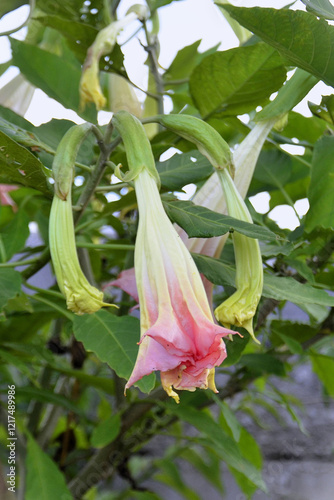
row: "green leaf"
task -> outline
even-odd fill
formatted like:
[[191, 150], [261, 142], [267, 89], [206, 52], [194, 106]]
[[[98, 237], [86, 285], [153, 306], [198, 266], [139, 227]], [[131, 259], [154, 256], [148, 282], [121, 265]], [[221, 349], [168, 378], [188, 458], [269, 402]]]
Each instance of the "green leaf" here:
[[334, 387], [333, 383], [334, 377], [334, 358], [327, 356], [311, 351], [310, 354], [314, 371], [322, 382], [326, 389], [329, 395], [334, 398]]
[[309, 101], [308, 104], [310, 110], [312, 114], [326, 122], [325, 125], [330, 123], [330, 129], [333, 129], [334, 117], [334, 94], [322, 96], [321, 104], [315, 104]]
[[251, 195], [255, 194], [256, 192], [266, 190], [271, 191], [273, 188], [278, 189], [281, 187], [286, 185], [290, 179], [292, 171], [292, 160], [283, 152], [276, 150], [265, 150], [261, 152], [257, 162], [249, 193]]
[[14, 255], [22, 249], [29, 235], [29, 218], [25, 212], [23, 207], [21, 208], [11, 221], [1, 230], [0, 241], [2, 241], [4, 253], [7, 261], [11, 259]]
[[[271, 340], [275, 346], [281, 344], [281, 338], [282, 334], [300, 344], [314, 337], [318, 332], [317, 328], [312, 327], [306, 324], [287, 321], [273, 320], [270, 325], [271, 335]], [[280, 337], [279, 339], [275, 338], [275, 334]]]
[[[253, 436], [244, 428], [242, 427], [238, 444], [241, 452], [245, 459], [249, 460], [254, 466], [261, 470], [262, 464], [262, 457], [260, 448]], [[236, 480], [240, 488], [245, 494], [249, 499], [255, 493], [256, 487], [249, 478], [245, 478], [237, 469], [229, 467]]]
[[[86, 349], [95, 353], [100, 360], [107, 363], [116, 373], [120, 377], [129, 379], [135, 363], [138, 351], [139, 331], [139, 320], [130, 316], [117, 317], [103, 310], [101, 310], [96, 313], [82, 316], [76, 316], [73, 322], [73, 330], [77, 340], [82, 341]], [[153, 389], [155, 382], [155, 375], [153, 374], [145, 377], [135, 385], [139, 387], [142, 392], [149, 392]]]
[[17, 387], [17, 397], [20, 401], [23, 400], [29, 401], [33, 399], [39, 401], [46, 403], [50, 403], [57, 406], [60, 406], [84, 418], [85, 416], [82, 410], [73, 402], [66, 397], [60, 394], [54, 392], [50, 390], [43, 389], [39, 387], [27, 386], [23, 387]]
[[291, 352], [291, 353], [300, 355], [304, 352], [302, 347], [299, 342], [298, 342], [290, 337], [278, 331], [276, 332], [275, 332], [282, 340], [286, 345]]
[[213, 172], [213, 167], [207, 159], [197, 151], [192, 151], [188, 153], [176, 154], [166, 161], [156, 163], [156, 167], [160, 176], [162, 186], [170, 190], [177, 190], [190, 183], [196, 183], [210, 176]]
[[298, 305], [303, 303], [318, 304], [328, 306], [334, 306], [334, 297], [329, 295], [325, 290], [315, 288], [307, 284], [303, 284], [290, 277], [279, 277], [272, 275], [265, 275], [264, 282], [263, 295], [266, 297], [278, 300], [288, 300]]
[[115, 440], [119, 433], [121, 428], [121, 418], [119, 413], [113, 415], [107, 419], [96, 426], [93, 431], [91, 438], [91, 443], [93, 447], [100, 448], [110, 443]]
[[180, 493], [184, 499], [189, 500], [201, 500], [199, 496], [195, 491], [185, 484], [182, 477], [180, 472], [180, 468], [173, 462], [166, 458], [166, 459], [159, 460], [157, 464], [160, 472], [154, 476], [154, 479], [164, 483], [169, 487]]
[[314, 143], [323, 135], [327, 128], [326, 123], [322, 120], [315, 116], [311, 117], [306, 117], [293, 111], [289, 113], [288, 122], [286, 126], [283, 131], [284, 136], [286, 137], [299, 139], [301, 141], [306, 141], [312, 144]]
[[243, 457], [235, 441], [226, 434], [218, 423], [214, 421], [212, 417], [208, 413], [192, 408], [184, 406], [175, 407], [168, 409], [177, 416], [177, 417], [198, 429], [203, 435], [207, 437], [210, 442], [214, 444], [216, 452], [220, 455], [225, 462], [236, 469], [246, 477], [250, 479], [256, 486], [265, 491], [266, 489], [259, 470], [255, 468], [252, 464]]
[[239, 361], [239, 364], [246, 367], [254, 373], [258, 375], [264, 374], [273, 374], [278, 376], [282, 376], [286, 375], [284, 365], [280, 360], [269, 354], [264, 354], [247, 354], [243, 355]]
[[13, 140], [7, 135], [0, 131], [0, 182], [3, 183], [19, 184], [36, 189], [47, 195], [49, 197], [51, 197], [51, 191], [47, 183], [46, 177], [44, 173], [44, 167], [38, 158], [31, 153], [30, 151]]
[[7, 304], [8, 300], [13, 298], [20, 292], [21, 288], [21, 277], [20, 273], [12, 269], [6, 268], [2, 268], [0, 271], [0, 284], [1, 282], [0, 291], [0, 310]]
[[204, 274], [207, 279], [213, 283], [219, 285], [227, 285], [235, 287], [235, 269], [222, 261], [218, 259], [216, 259], [202, 255], [193, 253], [192, 256], [200, 273]]
[[295, 107], [309, 92], [319, 81], [317, 78], [301, 69], [297, 69], [291, 79], [287, 81], [285, 85], [280, 90], [276, 98], [261, 110], [255, 117], [255, 121], [268, 120], [283, 115]]
[[238, 362], [250, 339], [250, 335], [244, 329], [243, 337], [237, 335], [233, 335], [232, 340], [226, 340], [225, 345], [226, 345], [227, 357], [224, 361], [222, 368], [225, 368], [229, 366], [234, 366]]
[[325, 19], [334, 20], [334, 8], [332, 4], [331, 4], [329, 0], [302, 0], [302, 1], [306, 6], [308, 11], [315, 13], [317, 16], [325, 18]]
[[322, 227], [326, 229], [334, 229], [334, 199], [333, 195], [334, 187], [334, 164], [333, 160], [334, 150], [334, 137], [328, 136], [324, 136], [316, 143], [312, 160], [311, 179], [309, 190], [309, 196], [310, 208], [306, 216], [305, 223], [305, 227], [306, 231], [310, 232], [316, 227]]
[[213, 453], [208, 453], [205, 455], [202, 450], [198, 452], [188, 447], [181, 451], [180, 456], [183, 459], [187, 460], [191, 465], [193, 469], [197, 469], [208, 482], [209, 482], [222, 494], [224, 493], [224, 489], [223, 489], [219, 458]]
[[[35, 19], [45, 26], [51, 27], [61, 33], [66, 39], [68, 45], [71, 50], [77, 57], [82, 64], [87, 56], [87, 51], [94, 41], [99, 32], [100, 31], [93, 26], [55, 15], [45, 15], [36, 17]], [[127, 76], [123, 66], [124, 60], [124, 56], [118, 44], [116, 44], [109, 56], [109, 60], [107, 63], [102, 57], [100, 63], [100, 69], [106, 71], [114, 71], [121, 74], [126, 77]]]
[[172, 88], [175, 89], [175, 85], [187, 85], [187, 83], [178, 83], [174, 85], [168, 81], [186, 80], [188, 78], [195, 67], [198, 64], [206, 57], [212, 53], [216, 51], [219, 45], [215, 46], [208, 50], [203, 53], [198, 53], [198, 48], [202, 40], [198, 40], [192, 44], [183, 48], [179, 50], [170, 66], [164, 74], [165, 86], [166, 89]]
[[286, 75], [281, 59], [277, 52], [265, 44], [260, 43], [255, 45], [235, 48], [222, 52], [217, 52], [205, 58], [194, 70], [190, 79], [190, 91], [194, 101], [203, 117], [216, 111], [223, 111], [229, 114], [241, 114], [253, 110], [258, 105], [263, 104], [272, 93], [280, 88], [285, 79]]
[[[278, 300], [287, 300], [296, 304], [302, 304], [306, 303], [313, 304], [318, 304], [326, 306], [334, 306], [334, 297], [329, 295], [325, 290], [315, 288], [307, 284], [303, 284], [290, 277], [281, 277], [265, 274], [263, 291], [262, 295], [268, 298], [272, 298]], [[235, 286], [235, 271], [233, 267], [226, 264], [220, 260], [205, 256], [192, 254], [200, 273], [204, 274], [207, 279], [213, 283], [219, 285], [226, 285]]]
[[229, 430], [231, 435], [236, 442], [239, 442], [242, 427], [240, 423], [226, 402], [219, 399], [219, 397], [215, 394], [211, 394], [212, 399], [216, 402], [221, 411], [221, 415], [223, 418], [227, 427]]
[[128, 492], [128, 496], [126, 497], [130, 500], [162, 500], [160, 496], [159, 497], [156, 493], [149, 491], [138, 491], [132, 490]]
[[81, 75], [81, 67], [79, 62], [73, 59], [69, 60], [64, 56], [59, 56], [42, 49], [36, 46], [11, 38], [11, 42], [13, 62], [30, 82], [37, 87], [41, 89], [50, 97], [56, 100], [66, 107], [75, 111], [87, 121], [96, 122], [96, 108], [92, 105], [88, 106], [84, 112], [80, 112], [79, 101], [79, 86]]
[[1, 1], [0, 12], [0, 18], [6, 14], [14, 10], [27, 3], [27, 0], [3, 0]]
[[26, 468], [27, 472], [26, 481], [25, 500], [36, 500], [37, 498], [45, 500], [72, 500], [73, 498], [65, 483], [65, 478], [51, 458], [45, 453], [41, 449], [31, 435], [28, 435], [27, 442]]
[[252, 8], [240, 8], [229, 5], [223, 6], [234, 19], [279, 51], [288, 61], [321, 79], [329, 85], [334, 86], [334, 27], [329, 25], [325, 20], [316, 18], [312, 13], [282, 9], [273, 9], [256, 7]]
[[246, 236], [263, 240], [277, 240], [276, 235], [265, 227], [263, 227], [236, 219], [232, 217], [214, 212], [208, 208], [193, 204], [191, 201], [179, 201], [163, 202], [165, 210], [172, 221], [176, 223], [185, 230], [190, 238], [195, 237], [205, 237], [203, 238], [218, 236], [231, 232], [236, 231]]

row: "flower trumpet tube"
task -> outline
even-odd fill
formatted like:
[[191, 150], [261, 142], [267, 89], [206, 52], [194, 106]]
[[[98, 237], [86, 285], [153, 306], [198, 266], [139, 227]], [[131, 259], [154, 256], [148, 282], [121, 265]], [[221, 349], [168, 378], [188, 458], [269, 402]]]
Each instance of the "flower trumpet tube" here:
[[130, 172], [135, 185], [139, 214], [139, 224], [135, 249], [135, 271], [140, 307], [141, 336], [137, 361], [126, 387], [126, 390], [144, 376], [154, 371], [160, 371], [162, 385], [166, 392], [178, 402], [178, 394], [172, 389], [193, 391], [197, 388], [216, 390], [214, 382], [214, 367], [220, 365], [227, 356], [223, 338], [233, 332], [214, 323], [202, 281], [192, 257], [179, 237], [163, 208], [158, 189], [156, 177], [153, 173], [155, 168], [152, 152], [144, 130], [140, 122], [126, 112], [115, 114], [114, 123], [124, 141]]
[[139, 225], [136, 243], [135, 258], [135, 270], [139, 299], [141, 323], [141, 338], [137, 362], [126, 387], [128, 388], [139, 379], [155, 370], [160, 370], [162, 384], [167, 393], [178, 401], [178, 396], [171, 388], [193, 391], [197, 387], [216, 391], [210, 370], [222, 363], [226, 357], [225, 345], [222, 338], [232, 332], [213, 323], [212, 315], [203, 284], [192, 257], [180, 239], [164, 211], [155, 181], [145, 169], [134, 181], [138, 203], [139, 217]]
[[79, 126], [74, 126], [67, 132], [58, 147], [53, 164], [53, 169], [55, 181], [55, 192], [51, 208], [49, 223], [49, 240], [51, 256], [58, 285], [66, 300], [68, 309], [79, 315], [96, 312], [103, 306], [111, 306], [103, 301], [103, 293], [91, 285], [86, 278], [81, 269], [76, 251], [74, 226], [72, 212], [71, 191], [74, 163], [78, 147], [90, 128], [88, 124]]
[[[246, 329], [254, 340], [258, 342], [254, 335], [252, 322], [262, 293], [263, 283], [263, 268], [260, 250], [258, 241], [238, 233], [234, 232], [232, 237], [233, 241], [236, 265], [236, 292], [215, 309], [215, 316], [218, 321], [228, 328], [232, 325], [240, 326]], [[227, 203], [228, 213], [232, 216], [241, 220], [252, 223], [252, 220], [248, 210], [233, 181], [226, 170], [218, 172]]]

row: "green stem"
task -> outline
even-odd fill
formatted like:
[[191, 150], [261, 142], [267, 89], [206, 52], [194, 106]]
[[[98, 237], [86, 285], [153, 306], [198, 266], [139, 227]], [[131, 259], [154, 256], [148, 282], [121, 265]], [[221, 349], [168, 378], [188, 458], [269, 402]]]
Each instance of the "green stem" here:
[[109, 143], [112, 135], [113, 129], [112, 125], [113, 124], [109, 123], [104, 139], [105, 147], [101, 152], [96, 166], [87, 182], [86, 186], [79, 199], [77, 205], [81, 207], [79, 211], [74, 213], [74, 225], [78, 222], [83, 214], [94, 192], [96, 187], [102, 179], [103, 174], [106, 167], [106, 163], [111, 153], [117, 146], [121, 141], [120, 137], [116, 138], [110, 145]]
[[79, 248], [87, 248], [98, 249], [105, 250], [103, 249], [114, 250], [133, 250], [135, 249], [135, 245], [125, 244], [116, 244], [118, 243], [112, 244], [102, 244], [104, 243], [98, 244], [82, 242], [77, 242], [76, 246]]
[[[25, 286], [30, 289], [39, 292], [37, 293], [41, 293], [57, 298], [64, 299], [64, 296], [59, 292], [47, 289], [42, 289], [38, 287], [32, 285], [28, 283], [24, 283]], [[34, 297], [33, 295], [32, 297]]]
[[119, 183], [111, 185], [105, 186], [100, 186], [96, 187], [95, 192], [103, 192], [116, 191], [121, 189], [125, 187], [128, 187], [128, 183], [124, 182], [119, 182]]
[[14, 267], [23, 266], [39, 262], [39, 258], [37, 257], [35, 258], [23, 261], [14, 261], [10, 262], [0, 263], [0, 268], [7, 268]]
[[[39, 296], [33, 295], [31, 297], [32, 299], [42, 303], [46, 304], [57, 311], [63, 315], [71, 321], [73, 321], [74, 317], [74, 314], [71, 313], [59, 306], [53, 302]], [[44, 292], [45, 292], [45, 290], [41, 290]]]
[[156, 98], [158, 105], [158, 114], [164, 114], [164, 105], [163, 100], [164, 88], [164, 84], [162, 76], [159, 71], [159, 65], [157, 57], [157, 41], [152, 40], [151, 36], [148, 30], [147, 25], [145, 21], [143, 21], [143, 26], [147, 42], [147, 47], [145, 48], [148, 54], [150, 63], [151, 70], [156, 84], [157, 94]]

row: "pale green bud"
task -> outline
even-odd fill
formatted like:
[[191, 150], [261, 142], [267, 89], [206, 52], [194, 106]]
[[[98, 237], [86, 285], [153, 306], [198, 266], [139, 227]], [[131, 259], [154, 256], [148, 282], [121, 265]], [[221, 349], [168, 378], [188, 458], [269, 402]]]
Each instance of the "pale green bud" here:
[[158, 115], [154, 120], [186, 139], [195, 144], [200, 152], [204, 155], [217, 170], [228, 168], [233, 178], [234, 174], [234, 168], [232, 155], [228, 144], [214, 128], [202, 120], [190, 115], [171, 114], [169, 115]]
[[103, 94], [100, 86], [99, 77], [99, 62], [101, 57], [110, 53], [113, 49], [116, 43], [117, 37], [119, 33], [125, 26], [138, 18], [138, 16], [135, 12], [131, 12], [121, 20], [113, 22], [99, 32], [94, 42], [87, 51], [87, 55], [83, 67], [79, 90], [80, 96], [80, 106], [83, 110], [88, 102], [94, 102], [98, 110], [103, 108], [106, 104], [106, 99]]
[[81, 270], [75, 244], [75, 233], [72, 213], [71, 190], [74, 171], [74, 165], [77, 152], [82, 141], [91, 127], [90, 123], [78, 126], [73, 126], [64, 136], [57, 149], [53, 164], [53, 169], [55, 184], [55, 192], [50, 213], [49, 226], [49, 240], [51, 256], [58, 285], [66, 300], [68, 309], [79, 315], [96, 312], [103, 306], [112, 306], [103, 302], [103, 293], [90, 284]]
[[131, 13], [135, 13], [137, 17], [140, 21], [147, 21], [150, 16], [150, 11], [148, 7], [148, 6], [140, 4], [133, 4], [128, 10], [126, 15], [128, 15]]
[[74, 226], [73, 222], [71, 198], [70, 192], [65, 201], [55, 195], [53, 201], [50, 214], [49, 227], [49, 239], [50, 249], [53, 265], [59, 288], [66, 298], [67, 308], [78, 315], [86, 313], [94, 313], [104, 306], [112, 306], [103, 302], [103, 292], [98, 290], [89, 283], [82, 271], [79, 262], [75, 245]]
[[120, 111], [113, 116], [112, 123], [121, 136], [125, 147], [129, 170], [125, 176], [121, 175], [119, 167], [115, 173], [123, 180], [127, 182], [131, 181], [137, 178], [140, 173], [145, 169], [155, 180], [158, 186], [160, 186], [160, 178], [155, 166], [155, 163], [150, 143], [146, 134], [143, 126], [138, 119], [126, 111]]
[[[256, 342], [258, 342], [254, 335], [253, 326], [253, 319], [259, 302], [261, 297], [263, 285], [263, 268], [260, 250], [258, 240], [250, 238], [236, 232], [232, 234], [236, 265], [236, 292], [220, 305], [215, 311], [215, 318], [229, 329], [231, 325], [239, 326], [245, 328]], [[229, 215], [238, 219], [253, 223], [250, 214], [232, 179], [227, 171], [223, 170], [218, 173], [225, 196]]]

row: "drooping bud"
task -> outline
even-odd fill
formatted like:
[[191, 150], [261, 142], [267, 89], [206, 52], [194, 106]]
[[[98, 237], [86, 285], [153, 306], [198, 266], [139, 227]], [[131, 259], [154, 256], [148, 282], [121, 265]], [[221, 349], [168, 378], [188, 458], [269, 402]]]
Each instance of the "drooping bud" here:
[[158, 115], [154, 120], [186, 139], [195, 144], [200, 152], [204, 155], [217, 170], [219, 170], [227, 168], [233, 178], [234, 176], [234, 168], [232, 155], [228, 144], [214, 128], [202, 120], [190, 115], [172, 114], [168, 115]]
[[[232, 235], [234, 248], [236, 267], [236, 292], [220, 305], [215, 311], [215, 318], [229, 329], [231, 324], [245, 328], [256, 342], [258, 342], [254, 335], [252, 322], [259, 302], [261, 297], [263, 285], [263, 269], [261, 255], [258, 241], [235, 232]], [[252, 223], [250, 214], [245, 204], [228, 172], [225, 170], [217, 172], [225, 195], [229, 215], [240, 220]]]
[[88, 50], [86, 59], [84, 63], [79, 92], [80, 94], [80, 104], [82, 111], [85, 107], [86, 103], [94, 102], [98, 110], [102, 109], [106, 104], [106, 98], [103, 96], [99, 80], [99, 62], [101, 57], [110, 53], [113, 49], [116, 43], [117, 36], [124, 27], [131, 22], [139, 18], [135, 12], [131, 12], [121, 20], [113, 22], [105, 28], [99, 32], [94, 42]]
[[81, 269], [76, 251], [74, 226], [72, 213], [71, 192], [76, 154], [80, 145], [90, 128], [89, 124], [72, 127], [65, 135], [58, 146], [53, 165], [53, 170], [55, 182], [55, 192], [50, 213], [49, 226], [49, 239], [51, 256], [59, 288], [66, 298], [68, 309], [79, 315], [96, 312], [103, 306], [112, 306], [103, 302], [103, 293], [91, 285], [86, 278]]

